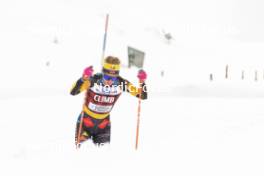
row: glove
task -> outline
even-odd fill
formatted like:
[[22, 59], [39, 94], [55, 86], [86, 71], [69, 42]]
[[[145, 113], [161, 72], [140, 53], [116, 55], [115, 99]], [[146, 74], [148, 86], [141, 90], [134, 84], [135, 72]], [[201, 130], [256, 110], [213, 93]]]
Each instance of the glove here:
[[87, 80], [88, 79], [92, 76], [94, 69], [93, 71], [93, 66], [88, 66], [90, 67], [85, 68], [83, 72], [83, 73], [82, 77], [83, 75], [83, 79]]
[[137, 74], [138, 79], [142, 82], [146, 80], [147, 78], [147, 73], [145, 71], [141, 69], [140, 71], [139, 69], [138, 76]]

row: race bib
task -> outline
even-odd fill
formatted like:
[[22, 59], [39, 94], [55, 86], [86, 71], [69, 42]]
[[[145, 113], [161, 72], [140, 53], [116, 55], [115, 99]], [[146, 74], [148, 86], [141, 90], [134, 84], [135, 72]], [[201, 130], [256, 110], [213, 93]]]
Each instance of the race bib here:
[[90, 102], [88, 106], [89, 109], [95, 112], [102, 113], [109, 113], [111, 110], [113, 106], [114, 105], [97, 105], [91, 102]]

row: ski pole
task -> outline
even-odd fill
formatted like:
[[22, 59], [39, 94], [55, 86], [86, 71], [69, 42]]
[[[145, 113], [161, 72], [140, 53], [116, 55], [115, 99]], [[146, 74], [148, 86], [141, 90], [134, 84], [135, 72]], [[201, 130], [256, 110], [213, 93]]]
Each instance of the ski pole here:
[[[76, 149], [79, 149], [80, 147], [80, 143], [81, 143], [80, 139], [82, 130], [83, 122], [84, 114], [85, 104], [86, 102], [85, 99], [82, 107], [82, 111], [81, 115], [78, 129], [77, 134], [76, 145]], [[89, 82], [89, 86], [90, 88], [90, 84]]]
[[142, 94], [141, 96], [142, 92], [142, 87], [141, 87], [142, 83], [140, 80], [139, 83], [141, 88], [139, 89], [139, 97], [138, 102], [137, 117], [137, 121], [136, 136], [136, 141], [135, 148], [137, 151], [138, 147], [139, 132], [140, 123], [140, 119], [141, 107], [141, 102]]
[[[83, 123], [84, 113], [85, 105], [86, 101], [84, 100], [82, 111], [80, 119], [79, 126], [77, 133], [76, 148], [77, 149], [81, 148], [80, 147], [80, 143], [81, 143], [80, 139], [82, 130]], [[89, 86], [90, 88], [90, 84], [89, 82]]]
[[105, 26], [105, 30], [103, 42], [103, 49], [102, 53], [101, 64], [103, 65], [104, 58], [105, 56], [106, 42], [107, 38], [108, 24], [109, 18], [109, 14], [107, 14], [106, 17]]
[[[76, 148], [77, 149], [81, 148], [80, 147], [80, 139], [82, 128], [83, 121], [84, 111], [84, 107], [81, 114], [80, 121], [78, 131], [77, 137]], [[83, 107], [85, 106], [84, 104]]]

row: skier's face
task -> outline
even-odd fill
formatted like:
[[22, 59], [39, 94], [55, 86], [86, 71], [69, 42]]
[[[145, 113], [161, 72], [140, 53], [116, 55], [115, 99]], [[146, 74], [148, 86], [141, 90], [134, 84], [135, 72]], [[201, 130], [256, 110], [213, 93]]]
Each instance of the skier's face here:
[[106, 85], [111, 86], [117, 78], [117, 77], [110, 76], [106, 74], [105, 73], [103, 77], [104, 85]]
[[114, 83], [113, 82], [112, 80], [104, 80], [104, 85], [110, 86]]

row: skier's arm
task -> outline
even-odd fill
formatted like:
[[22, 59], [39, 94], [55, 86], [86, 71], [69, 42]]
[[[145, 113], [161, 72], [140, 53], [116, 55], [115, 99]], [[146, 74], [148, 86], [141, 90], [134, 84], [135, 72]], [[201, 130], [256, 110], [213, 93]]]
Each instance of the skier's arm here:
[[147, 88], [145, 82], [145, 81], [147, 78], [147, 73], [142, 69], [141, 68], [138, 72], [137, 78], [138, 77], [140, 83], [140, 87], [138, 88], [136, 87], [128, 81], [126, 81], [128, 86], [127, 89], [128, 92], [132, 95], [144, 100], [145, 99], [147, 99]]
[[85, 80], [82, 78], [78, 79], [77, 81], [73, 86], [70, 92], [71, 95], [76, 95], [83, 91], [88, 89], [89, 88], [91, 83], [90, 80]]
[[127, 80], [124, 79], [120, 77], [121, 82], [123, 89], [123, 91], [127, 92], [134, 96], [138, 98], [140, 98], [144, 100], [147, 99], [147, 88], [145, 82], [140, 83], [140, 87], [138, 88], [131, 83]]
[[128, 86], [127, 91], [132, 95], [138, 98], [141, 98], [143, 100], [147, 99], [147, 86], [146, 86], [145, 82], [140, 83], [140, 87], [138, 88], [132, 84], [133, 83], [128, 82]]
[[85, 68], [83, 72], [82, 78], [81, 78], [78, 80], [77, 81], [73, 86], [70, 92], [72, 96], [73, 95], [76, 95], [83, 91], [88, 89], [91, 85], [91, 83], [93, 78], [92, 74], [93, 76], [93, 66], [88, 66], [90, 67]]

